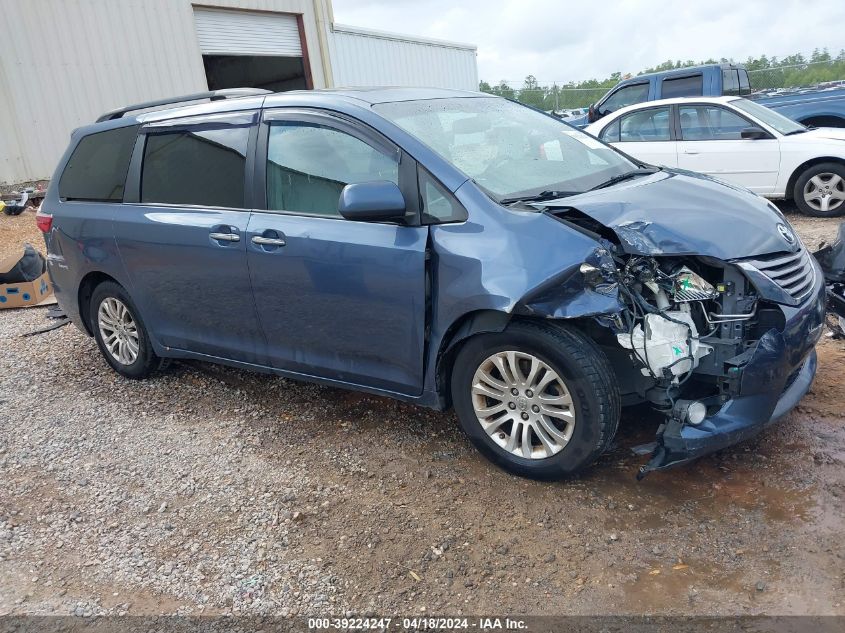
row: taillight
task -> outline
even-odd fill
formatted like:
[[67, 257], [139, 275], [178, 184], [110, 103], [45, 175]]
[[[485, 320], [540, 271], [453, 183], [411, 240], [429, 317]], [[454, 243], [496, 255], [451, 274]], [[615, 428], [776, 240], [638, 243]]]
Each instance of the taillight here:
[[44, 233], [50, 232], [52, 225], [53, 218], [52, 214], [46, 213], [40, 208], [36, 215], [36, 222], [38, 229]]

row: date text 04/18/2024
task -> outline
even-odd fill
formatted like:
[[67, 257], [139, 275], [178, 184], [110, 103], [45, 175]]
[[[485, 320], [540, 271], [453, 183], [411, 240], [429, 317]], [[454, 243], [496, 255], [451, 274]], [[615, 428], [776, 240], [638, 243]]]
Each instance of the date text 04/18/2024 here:
[[427, 617], [421, 616], [407, 618], [369, 617], [335, 618], [325, 617], [308, 619], [308, 630], [370, 630], [385, 631], [391, 628], [416, 631], [425, 630], [438, 631], [459, 630], [469, 630], [473, 629], [482, 631], [501, 630], [526, 630], [525, 620], [494, 617], [468, 618]]

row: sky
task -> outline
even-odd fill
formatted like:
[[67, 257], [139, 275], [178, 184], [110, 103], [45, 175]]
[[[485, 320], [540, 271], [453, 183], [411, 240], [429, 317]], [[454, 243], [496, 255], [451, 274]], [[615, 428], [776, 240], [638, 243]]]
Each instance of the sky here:
[[624, 0], [599, 2], [588, 0], [332, 0], [335, 23], [475, 44], [478, 49], [479, 78], [493, 84], [505, 78], [517, 87], [531, 73], [543, 84], [606, 78], [613, 72], [634, 73], [669, 59], [700, 60], [726, 57], [741, 61], [752, 55], [783, 56], [798, 52], [809, 56], [814, 49], [828, 47], [834, 56], [845, 46], [845, 3], [841, 0], [683, 0], [655, 2]]

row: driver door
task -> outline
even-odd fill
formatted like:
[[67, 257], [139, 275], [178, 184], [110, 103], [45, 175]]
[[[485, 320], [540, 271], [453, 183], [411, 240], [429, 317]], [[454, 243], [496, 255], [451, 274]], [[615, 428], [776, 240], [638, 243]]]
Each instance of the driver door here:
[[678, 144], [678, 167], [706, 174], [749, 189], [758, 194], [773, 193], [777, 184], [780, 162], [780, 152], [779, 141], [766, 133], [767, 138], [753, 139], [743, 139], [741, 134], [743, 129], [759, 127], [732, 110], [716, 104], [695, 104], [678, 106], [681, 137]]
[[[426, 297], [425, 279], [427, 227], [419, 225], [416, 162], [389, 141], [361, 124], [323, 113], [289, 112], [282, 109], [265, 113], [257, 154], [259, 191], [255, 195], [265, 203], [253, 212], [247, 231], [247, 260], [259, 319], [266, 338], [271, 364], [279, 369], [340, 382], [413, 395], [422, 392]], [[347, 221], [338, 213], [338, 198], [345, 184], [386, 180], [399, 184], [409, 210], [406, 223]]]

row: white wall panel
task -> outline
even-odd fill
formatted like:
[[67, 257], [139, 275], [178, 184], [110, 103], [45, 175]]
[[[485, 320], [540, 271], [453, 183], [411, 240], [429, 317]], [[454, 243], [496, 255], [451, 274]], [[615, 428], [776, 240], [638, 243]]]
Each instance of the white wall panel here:
[[[0, 184], [50, 177], [68, 142], [71, 130], [93, 122], [103, 112], [127, 104], [207, 90], [191, 0], [0, 0], [0, 16], [5, 27], [0, 63]], [[314, 87], [326, 86], [314, 0], [198, 0], [197, 5], [302, 15]]]
[[335, 24], [330, 30], [329, 46], [334, 86], [338, 87], [383, 86], [418, 86], [473, 90], [478, 90], [476, 48], [471, 45], [419, 38]]

